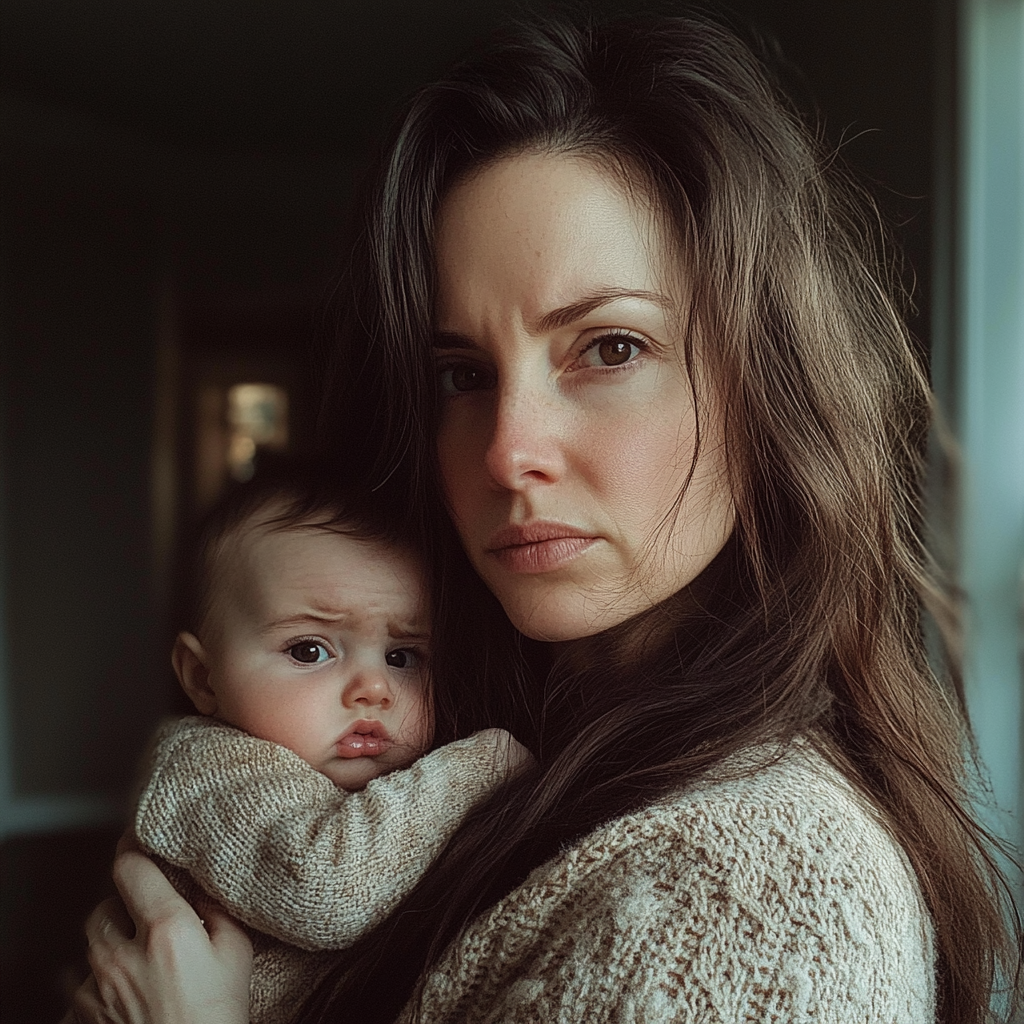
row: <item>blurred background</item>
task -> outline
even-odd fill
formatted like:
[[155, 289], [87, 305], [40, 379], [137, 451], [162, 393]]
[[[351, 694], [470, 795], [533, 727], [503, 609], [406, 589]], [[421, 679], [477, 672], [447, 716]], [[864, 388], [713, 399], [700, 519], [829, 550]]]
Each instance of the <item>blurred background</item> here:
[[[168, 665], [174, 557], [182, 533], [230, 478], [245, 479], [259, 453], [302, 449], [312, 428], [310, 339], [345, 249], [350, 199], [379, 131], [398, 102], [520, 5], [504, 0], [238, 0], [5, 0], [0, 18], [0, 754], [0, 1021], [11, 1024], [56, 1020], [82, 948], [81, 920], [108, 888], [107, 871], [139, 753], [159, 716], [182, 707]], [[1024, 0], [731, 0], [729, 16], [779, 47], [798, 103], [821, 118], [825, 137], [873, 190], [906, 255], [902, 273], [917, 306], [911, 325], [931, 359], [936, 388], [965, 456], [964, 480], [956, 496], [937, 490], [937, 505], [957, 504], [955, 558], [969, 597], [968, 678], [971, 707], [994, 790], [992, 822], [1018, 844], [1021, 798], [1021, 638], [1024, 541]]]

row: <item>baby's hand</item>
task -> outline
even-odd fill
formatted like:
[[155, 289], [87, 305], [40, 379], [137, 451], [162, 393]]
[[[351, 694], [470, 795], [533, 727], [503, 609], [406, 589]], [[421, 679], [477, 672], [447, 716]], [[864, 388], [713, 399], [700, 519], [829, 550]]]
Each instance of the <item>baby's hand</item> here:
[[535, 764], [535, 760], [530, 751], [507, 731], [500, 728], [488, 728], [474, 733], [471, 739], [484, 744], [485, 749], [489, 749], [493, 758], [493, 765], [496, 776], [495, 781], [503, 781], [524, 771]]

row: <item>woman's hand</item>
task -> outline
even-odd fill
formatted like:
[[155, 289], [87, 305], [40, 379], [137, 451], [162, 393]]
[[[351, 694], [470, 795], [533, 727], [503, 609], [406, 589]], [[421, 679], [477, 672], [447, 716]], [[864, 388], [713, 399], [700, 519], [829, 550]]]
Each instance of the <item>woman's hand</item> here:
[[153, 861], [135, 850], [121, 853], [114, 863], [113, 878], [124, 903], [110, 899], [96, 907], [86, 924], [92, 975], [76, 994], [70, 1020], [85, 1024], [247, 1024], [252, 951], [250, 942], [239, 926], [218, 907], [204, 909], [204, 920], [179, 896]]

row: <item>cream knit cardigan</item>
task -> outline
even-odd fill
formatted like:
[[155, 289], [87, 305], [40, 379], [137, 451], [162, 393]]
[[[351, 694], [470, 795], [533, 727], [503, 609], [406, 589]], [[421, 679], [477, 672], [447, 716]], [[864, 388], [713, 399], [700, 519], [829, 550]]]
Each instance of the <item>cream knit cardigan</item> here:
[[[934, 940], [929, 918], [908, 860], [869, 806], [806, 742], [797, 741], [780, 754], [759, 748], [729, 762], [711, 776], [672, 797], [608, 823], [535, 870], [522, 885], [475, 921], [427, 976], [421, 1004], [422, 1021], [505, 1024], [576, 1022], [727, 1024], [750, 1022], [841, 1024], [932, 1024], [935, 1015]], [[297, 952], [290, 959], [277, 953], [277, 1009], [284, 1021], [332, 956]], [[326, 866], [313, 846], [324, 898], [340, 884], [346, 865]], [[267, 847], [243, 811], [226, 814], [252, 849]], [[249, 892], [244, 911], [229, 898], [223, 901], [250, 924], [267, 884]], [[268, 779], [261, 799], [273, 802], [287, 797], [295, 782]], [[312, 902], [297, 913], [319, 919], [338, 908]], [[278, 901], [291, 884], [286, 870], [270, 876]], [[303, 868], [300, 841], [293, 873]], [[280, 980], [302, 976], [297, 986]]]

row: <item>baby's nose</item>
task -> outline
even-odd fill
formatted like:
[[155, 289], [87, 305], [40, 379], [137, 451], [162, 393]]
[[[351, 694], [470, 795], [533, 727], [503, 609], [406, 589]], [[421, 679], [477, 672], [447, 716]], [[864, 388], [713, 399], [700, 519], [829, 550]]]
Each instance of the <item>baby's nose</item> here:
[[360, 706], [389, 708], [393, 702], [393, 695], [385, 673], [376, 669], [363, 669], [356, 672], [345, 687], [342, 694], [342, 704], [347, 707], [355, 707]]

